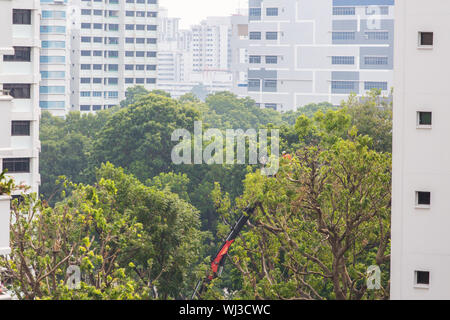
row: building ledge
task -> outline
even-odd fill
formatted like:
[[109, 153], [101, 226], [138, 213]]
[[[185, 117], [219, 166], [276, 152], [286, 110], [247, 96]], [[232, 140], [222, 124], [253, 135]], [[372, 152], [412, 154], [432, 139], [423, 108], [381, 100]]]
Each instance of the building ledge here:
[[6, 294], [0, 294], [0, 301], [5, 300], [12, 300], [11, 296], [10, 296]]

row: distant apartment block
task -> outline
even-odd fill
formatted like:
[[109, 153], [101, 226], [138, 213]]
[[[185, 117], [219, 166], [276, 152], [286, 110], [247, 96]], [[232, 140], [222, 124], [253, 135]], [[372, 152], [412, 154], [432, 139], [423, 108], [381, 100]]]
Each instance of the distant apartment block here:
[[159, 18], [159, 36], [161, 40], [158, 44], [158, 79], [157, 88], [166, 91], [176, 98], [191, 91], [195, 87], [199, 86], [211, 93], [222, 91], [231, 90], [232, 86], [231, 67], [231, 26], [230, 17], [208, 17], [199, 24], [191, 26], [190, 30], [179, 30], [178, 22], [179, 18], [168, 17], [167, 9], [162, 9], [162, 14]]
[[107, 109], [118, 104], [124, 99], [127, 88], [137, 85], [141, 85], [151, 90], [156, 88], [157, 74], [158, 0], [72, 0], [69, 12], [71, 29], [70, 27], [71, 49], [70, 56], [71, 70], [71, 108], [85, 112], [89, 112]]
[[249, 0], [248, 94], [262, 107], [280, 110], [292, 110], [310, 103], [328, 102], [337, 105], [351, 93], [361, 95], [374, 88], [379, 89], [387, 95], [392, 85], [393, 79], [394, 4], [394, 0], [330, 0], [310, 1], [288, 0]]
[[41, 45], [40, 64], [41, 83], [40, 84], [40, 96], [39, 103], [41, 110], [46, 110], [57, 116], [63, 117], [67, 112], [71, 110], [70, 96], [71, 92], [70, 87], [70, 38], [68, 32], [70, 25], [68, 25], [68, 0], [40, 0], [42, 13], [41, 15], [40, 30]]
[[233, 83], [232, 92], [240, 96], [247, 96], [248, 78], [248, 65], [249, 61], [248, 52], [249, 42], [248, 33], [248, 16], [235, 14], [231, 17], [231, 68]]
[[0, 39], [0, 171], [7, 169], [8, 175], [14, 179], [17, 185], [25, 185], [30, 187], [29, 192], [38, 192], [40, 183], [39, 166], [39, 154], [40, 150], [39, 133], [39, 123], [40, 111], [39, 106], [40, 92], [39, 88], [40, 76], [39, 72], [40, 50], [40, 0], [0, 0], [0, 24], [2, 32]]

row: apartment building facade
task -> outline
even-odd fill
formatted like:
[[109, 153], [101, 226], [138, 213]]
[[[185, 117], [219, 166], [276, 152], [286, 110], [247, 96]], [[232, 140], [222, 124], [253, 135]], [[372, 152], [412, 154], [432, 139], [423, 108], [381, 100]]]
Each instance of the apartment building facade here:
[[85, 112], [93, 112], [113, 107], [125, 98], [127, 88], [137, 85], [141, 85], [151, 90], [156, 88], [157, 71], [157, 32], [158, 0], [73, 0], [69, 10], [71, 47], [70, 51], [71, 75], [71, 105], [73, 109]]
[[450, 149], [448, 145], [450, 112], [448, 105], [450, 98], [447, 75], [450, 70], [450, 39], [447, 35], [447, 31], [450, 27], [450, 2], [439, 0], [422, 1], [418, 0], [396, 0], [395, 83], [393, 136], [393, 188], [392, 221], [391, 284], [391, 299], [450, 299], [450, 249], [448, 245], [450, 241], [450, 203], [448, 195], [450, 188]]
[[39, 90], [40, 75], [39, 71], [40, 51], [40, 0], [0, 0], [0, 22], [2, 33], [0, 40], [0, 170], [8, 169], [8, 176], [14, 178], [16, 184], [30, 186], [29, 192], [38, 192], [40, 183], [39, 166], [39, 154], [40, 150], [39, 133], [39, 119], [40, 115], [39, 102], [40, 95]]
[[40, 86], [40, 98], [39, 103], [41, 110], [46, 110], [57, 116], [62, 117], [72, 110], [70, 100], [70, 96], [71, 92], [70, 87], [70, 38], [68, 32], [70, 25], [68, 25], [68, 0], [40, 0], [42, 13], [41, 15], [40, 30], [41, 43], [40, 66], [41, 81]]
[[192, 42], [193, 72], [216, 71], [229, 71], [231, 63], [230, 40], [231, 42], [231, 24], [230, 17], [208, 17], [199, 24], [192, 26]]
[[329, 0], [311, 1], [289, 0], [249, 0], [249, 45], [248, 94], [262, 107], [271, 108], [283, 111], [296, 109], [309, 103], [329, 102], [337, 105], [351, 93], [361, 95], [374, 88], [382, 90], [382, 94], [388, 94], [393, 81], [394, 0]]
[[230, 43], [231, 59], [231, 68], [233, 83], [232, 92], [239, 96], [247, 96], [248, 78], [248, 65], [249, 61], [248, 52], [249, 43], [248, 32], [248, 16], [244, 15], [236, 14], [231, 16], [231, 39]]

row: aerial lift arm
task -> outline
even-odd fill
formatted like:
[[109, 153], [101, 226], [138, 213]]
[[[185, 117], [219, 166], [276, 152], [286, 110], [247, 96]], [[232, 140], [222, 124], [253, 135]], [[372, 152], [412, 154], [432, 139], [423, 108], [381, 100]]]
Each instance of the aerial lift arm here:
[[237, 238], [248, 221], [250, 216], [256, 208], [256, 206], [250, 206], [245, 209], [243, 214], [238, 220], [215, 256], [212, 258], [211, 265], [208, 276], [203, 280], [199, 280], [192, 296], [192, 299], [194, 299], [198, 296], [200, 296], [205, 289], [207, 284], [211, 282], [214, 279], [220, 276], [223, 270], [225, 264], [226, 258], [230, 249], [236, 238]]

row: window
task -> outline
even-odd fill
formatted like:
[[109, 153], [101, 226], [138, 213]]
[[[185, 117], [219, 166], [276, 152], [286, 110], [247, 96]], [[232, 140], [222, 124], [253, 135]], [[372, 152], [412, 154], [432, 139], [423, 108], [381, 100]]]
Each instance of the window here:
[[423, 191], [417, 191], [416, 194], [416, 206], [419, 207], [430, 207], [431, 203], [431, 192]]
[[91, 106], [89, 105], [80, 105], [80, 111], [89, 111], [91, 110]]
[[251, 91], [260, 91], [260, 86], [261, 80], [259, 79], [249, 79], [248, 82], [248, 90]]
[[9, 91], [9, 94], [16, 99], [30, 99], [31, 95], [30, 84], [3, 84], [3, 90]]
[[252, 40], [261, 40], [261, 32], [250, 32], [249, 35], [249, 39]]
[[420, 127], [431, 127], [432, 123], [432, 112], [419, 112], [421, 111], [417, 112], [417, 126]]
[[261, 56], [257, 56], [253, 55], [249, 57], [249, 63], [254, 64], [260, 64], [261, 62]]
[[332, 59], [332, 64], [335, 65], [353, 65], [355, 64], [355, 60], [353, 56], [333, 56]]
[[270, 109], [277, 110], [277, 104], [271, 103], [268, 103], [264, 104], [264, 106], [266, 109]]
[[383, 90], [387, 90], [387, 82], [365, 82], [365, 90], [370, 90], [374, 89]]
[[428, 271], [415, 271], [415, 281], [414, 285], [417, 287], [428, 288], [430, 284], [430, 272]]
[[419, 32], [419, 46], [424, 47], [432, 47], [434, 43], [434, 36], [433, 32]]
[[43, 94], [64, 94], [65, 92], [65, 86], [40, 86], [40, 93]]
[[279, 57], [275, 56], [266, 56], [265, 60], [266, 64], [277, 64], [278, 60], [277, 58]]
[[118, 58], [118, 53], [119, 55], [118, 51], [108, 51], [108, 57], [111, 58]]
[[355, 40], [355, 32], [333, 32], [332, 35], [332, 40]]
[[3, 169], [7, 169], [9, 174], [10, 173], [29, 173], [30, 171], [30, 159], [28, 158], [6, 158], [4, 159], [3, 160]]
[[354, 90], [355, 88], [355, 82], [353, 81], [332, 81], [332, 89], [345, 90]]
[[277, 86], [277, 80], [265, 80], [264, 82], [264, 86], [268, 88], [276, 88]]
[[266, 16], [278, 16], [278, 8], [267, 8], [266, 11]]
[[31, 23], [31, 10], [19, 9], [13, 9], [13, 24], [21, 24], [30, 25]]
[[65, 56], [40, 56], [40, 63], [65, 63]]
[[364, 64], [369, 65], [388, 65], [388, 57], [376, 57], [366, 56], [368, 57], [364, 57]]
[[12, 121], [11, 131], [11, 135], [14, 136], [30, 136], [30, 121]]
[[389, 40], [389, 32], [383, 31], [373, 31], [369, 32], [366, 32], [365, 34], [367, 39], [370, 40]]
[[333, 15], [355, 15], [355, 7], [333, 7]]
[[277, 40], [278, 38], [278, 32], [266, 32], [266, 40]]
[[249, 20], [261, 20], [261, 8], [249, 8]]
[[41, 109], [65, 109], [65, 101], [40, 101], [39, 104]]
[[30, 62], [31, 60], [31, 47], [14, 47], [15, 52], [14, 55], [4, 55], [2, 60], [12, 62], [10, 61], [19, 62]]

